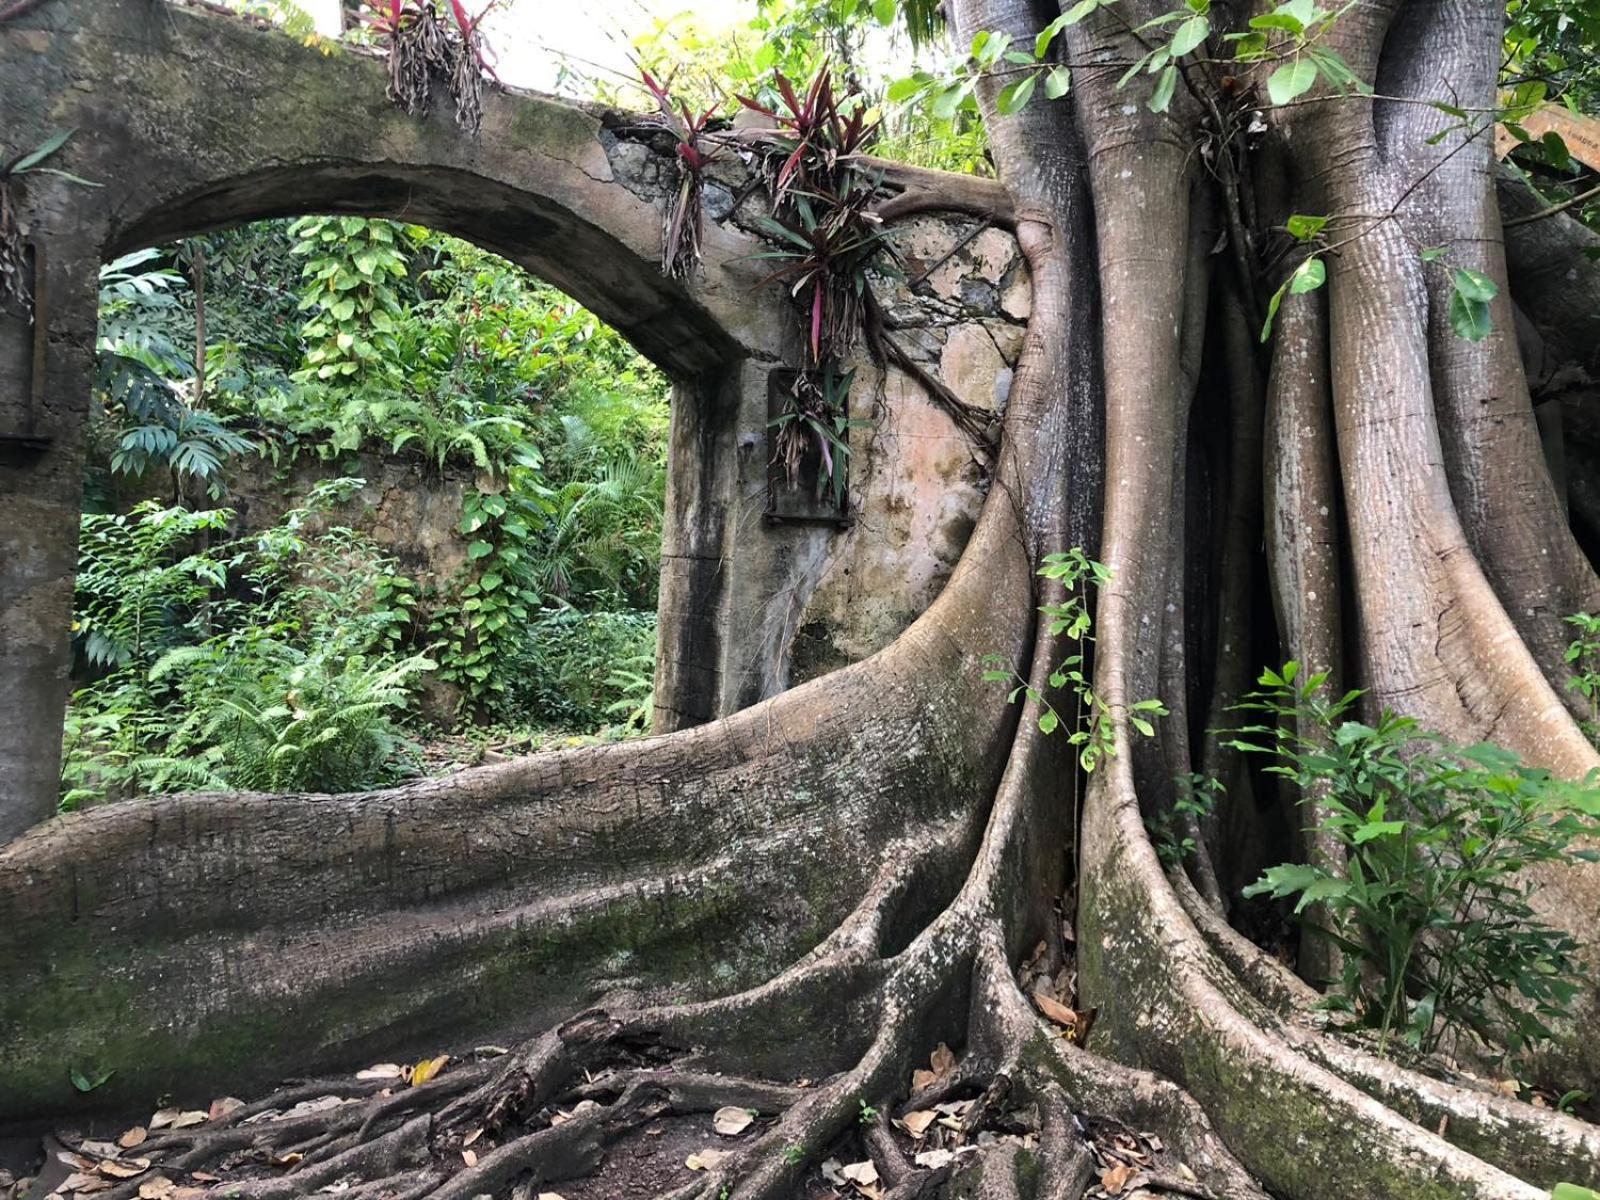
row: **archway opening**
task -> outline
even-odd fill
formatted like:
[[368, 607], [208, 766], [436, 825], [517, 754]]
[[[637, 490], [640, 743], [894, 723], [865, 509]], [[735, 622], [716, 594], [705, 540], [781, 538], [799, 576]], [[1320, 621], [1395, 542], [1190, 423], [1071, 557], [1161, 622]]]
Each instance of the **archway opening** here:
[[119, 255], [102, 269], [96, 387], [74, 616], [74, 695], [64, 723], [63, 806], [131, 795], [198, 788], [282, 791], [355, 791], [544, 746], [639, 734], [651, 726], [671, 382], [630, 341], [554, 286], [478, 245], [415, 223], [347, 214], [259, 220]]

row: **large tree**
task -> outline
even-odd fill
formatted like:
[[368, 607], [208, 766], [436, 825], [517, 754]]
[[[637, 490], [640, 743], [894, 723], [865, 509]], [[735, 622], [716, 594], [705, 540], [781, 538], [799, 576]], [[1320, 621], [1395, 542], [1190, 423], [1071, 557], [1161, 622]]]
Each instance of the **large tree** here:
[[[255, 1126], [238, 1114], [168, 1137], [181, 1165], [205, 1166], [262, 1137], [313, 1148], [298, 1172], [240, 1194], [295, 1195], [354, 1174], [373, 1180], [361, 1193], [470, 1197], [592, 1172], [603, 1149], [656, 1116], [741, 1105], [777, 1118], [681, 1193], [707, 1199], [795, 1196], [839, 1139], [861, 1135], [893, 1195], [1076, 1196], [1093, 1180], [1083, 1136], [1110, 1121], [1159, 1135], [1157, 1185], [1201, 1196], [1536, 1198], [1561, 1180], [1600, 1185], [1600, 1128], [1476, 1085], [1401, 1066], [1314, 1020], [1315, 990], [1228, 925], [1227, 912], [1277, 832], [1298, 824], [1291, 795], [1253, 794], [1239, 754], [1212, 732], [1270, 657], [1295, 658], [1463, 743], [1485, 738], [1571, 778], [1600, 765], [1563, 692], [1564, 615], [1600, 608], [1600, 583], [1571, 529], [1541, 441], [1517, 340], [1491, 145], [1503, 12], [1492, 0], [1358, 0], [1313, 28], [1325, 65], [1285, 103], [1270, 104], [1268, 78], [1310, 49], [1283, 24], [1258, 62], [1223, 61], [1252, 11], [1212, 7], [1207, 38], [1162, 70], [1122, 82], [1128, 66], [1173, 39], [1158, 2], [1080, 4], [1046, 53], [1072, 75], [1066, 100], [1000, 95], [1031, 67], [999, 59], [977, 88], [1017, 237], [1031, 267], [1035, 302], [985, 510], [943, 596], [886, 652], [722, 722], [642, 743], [562, 753], [362, 798], [176, 797], [117, 806], [35, 831], [4, 852], [3, 913], [43, 930], [59, 972], [38, 985], [38, 1008], [82, 1002], [91, 971], [110, 977], [98, 1003], [176, 1011], [175, 1078], [253, 1042], [276, 1065], [303, 1032], [307, 1059], [372, 1052], [521, 1007], [527, 1042], [385, 1098], [374, 1080], [318, 1081], [297, 1095], [344, 1091], [362, 1102]], [[1042, 694], [1070, 645], [1038, 610], [1066, 598], [1039, 566], [1083, 546], [1110, 569], [1095, 597], [1093, 685], [1112, 752], [1085, 778], [1071, 748], [983, 680], [980, 659], [995, 654]], [[133, 880], [116, 945], [79, 943], [50, 918], [85, 847]], [[964, 1129], [1023, 1132], [942, 1165], [917, 1166], [864, 1103], [894, 1114], [965, 1096]], [[1231, 784], [1227, 808], [1194, 830], [1198, 854], [1169, 874], [1144, 823], [1173, 806], [1175, 777], [1202, 770]], [[962, 45], [985, 29], [1026, 48], [1060, 14], [1038, 0], [952, 0], [947, 15]], [[1600, 910], [1600, 873], [1552, 867], [1534, 897], [1543, 917], [1592, 940]], [[1071, 963], [1080, 1007], [1099, 1010], [1084, 1045], [1039, 1015], [1031, 991]], [[1582, 995], [1551, 1066], [1575, 1085], [1599, 1078], [1593, 993]], [[1527, 294], [1528, 326], [1587, 351], [1595, 315], [1544, 292]], [[1450, 318], [1458, 267], [1499, 284], [1469, 339]], [[337, 1008], [355, 985], [386, 996], [345, 1029]], [[1147, 738], [1134, 730], [1132, 706], [1158, 696], [1171, 711]], [[1312, 255], [1326, 284], [1269, 298]], [[1596, 287], [1593, 261], [1571, 252], [1565, 294]], [[1292, 214], [1328, 217], [1318, 243], [1283, 233]], [[1562, 239], [1530, 224], [1516, 227], [1533, 254]], [[1326, 863], [1338, 850], [1313, 839], [1304, 853]], [[599, 1101], [554, 1124], [553, 1107]], [[483, 1127], [469, 1167], [455, 1151]], [[716, 996], [687, 987], [711, 971]]]

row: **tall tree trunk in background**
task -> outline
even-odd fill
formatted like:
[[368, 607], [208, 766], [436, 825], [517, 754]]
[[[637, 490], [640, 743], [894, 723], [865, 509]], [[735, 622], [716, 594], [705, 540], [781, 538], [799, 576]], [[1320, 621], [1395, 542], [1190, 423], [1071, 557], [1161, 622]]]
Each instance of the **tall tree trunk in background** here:
[[[1072, 1197], [1097, 1180], [1083, 1136], [1114, 1127], [1150, 1132], [1156, 1189], [1250, 1200], [1538, 1200], [1561, 1180], [1600, 1186], [1600, 1128], [1472, 1083], [1424, 1075], [1323, 1030], [1315, 990], [1228, 925], [1230, 901], [1273, 849], [1338, 866], [1339, 847], [1301, 827], [1293, 797], [1259, 788], [1214, 731], [1266, 656], [1294, 657], [1462, 742], [1487, 738], [1573, 778], [1600, 764], [1562, 696], [1561, 617], [1600, 605], [1600, 591], [1550, 478], [1517, 348], [1488, 133], [1430, 140], [1453, 120], [1427, 103], [1444, 89], [1469, 112], [1493, 107], [1501, 10], [1487, 0], [1365, 0], [1342, 12], [1322, 42], [1386, 100], [1317, 89], [1291, 107], [1265, 105], [1267, 65], [1227, 86], [1192, 60], [1164, 113], [1150, 109], [1151, 76], [1121, 82], [1165, 4], [1126, 0], [1070, 24], [1055, 44], [1074, 77], [1069, 99], [1000, 112], [1000, 73], [977, 90], [1035, 295], [988, 501], [959, 568], [939, 601], [884, 653], [722, 722], [641, 743], [565, 752], [362, 797], [184, 796], [110, 807], [42, 827], [0, 852], [1, 1019], [30, 1036], [7, 1056], [18, 1093], [57, 1087], [61, 1056], [114, 1051], [125, 1078], [174, 1089], [374, 1056], [470, 1026], [532, 1033], [513, 1053], [384, 1097], [359, 1079], [314, 1085], [360, 1102], [258, 1126], [229, 1118], [157, 1140], [189, 1168], [222, 1161], [246, 1144], [315, 1145], [298, 1174], [240, 1184], [241, 1196], [300, 1195], [339, 1181], [414, 1196], [526, 1195], [594, 1170], [604, 1150], [650, 1120], [742, 1106], [772, 1119], [673, 1196], [765, 1200], [808, 1194], [831, 1147], [872, 1155], [888, 1196]], [[980, 678], [980, 659], [994, 654], [1040, 691], [1067, 650], [1037, 610], [1062, 596], [1036, 573], [1044, 556], [1077, 545], [1111, 569], [1096, 599], [1093, 682], [1116, 751], [1084, 783], [1066, 743]], [[1336, 217], [1326, 288], [1284, 302], [1270, 344], [1257, 339], [1266, 299], [1284, 276], [1282, 221], [1296, 211]], [[1226, 809], [1193, 829], [1200, 854], [1169, 874], [1145, 829], [1174, 805], [1177, 777], [1201, 770], [1231, 782]], [[1600, 872], [1590, 866], [1543, 871], [1534, 903], [1596, 960]], [[887, 1119], [954, 1099], [964, 1132], [1013, 1132], [958, 1157], [914, 1160]], [[1489, 337], [1466, 343], [1450, 329], [1448, 276], [1418, 255], [1428, 245], [1500, 283]], [[957, 39], [998, 30], [1027, 46], [1058, 11], [1044, 0], [949, 0]], [[1573, 1087], [1600, 1083], [1593, 989], [1544, 1066]], [[1173, 711], [1150, 738], [1135, 733], [1129, 709], [1157, 697]], [[1256, 148], [1239, 132], [1259, 107], [1267, 130]], [[1326, 977], [1329, 958], [1307, 953], [1304, 975]]]

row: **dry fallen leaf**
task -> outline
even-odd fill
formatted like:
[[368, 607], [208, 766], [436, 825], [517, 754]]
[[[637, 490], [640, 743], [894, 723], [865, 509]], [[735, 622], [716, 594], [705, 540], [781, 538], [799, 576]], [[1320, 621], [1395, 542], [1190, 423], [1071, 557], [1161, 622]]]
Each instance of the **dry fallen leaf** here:
[[180, 1114], [180, 1110], [173, 1108], [164, 1108], [154, 1113], [148, 1124], [148, 1128], [153, 1131], [168, 1127]]
[[461, 1152], [462, 1159], [467, 1167], [473, 1167], [477, 1165], [478, 1159], [476, 1152], [470, 1149], [463, 1149]]
[[462, 1146], [465, 1148], [472, 1146], [482, 1135], [485, 1131], [483, 1127], [479, 1127], [470, 1133], [463, 1139]]
[[1115, 1163], [1101, 1174], [1101, 1184], [1110, 1195], [1119, 1195], [1135, 1172], [1135, 1168], [1125, 1163]]
[[359, 1080], [383, 1080], [404, 1078], [404, 1069], [401, 1065], [394, 1063], [380, 1063], [357, 1072], [355, 1078]]
[[67, 1176], [52, 1194], [59, 1195], [75, 1192], [84, 1193], [104, 1190], [114, 1185], [108, 1179], [82, 1172], [75, 1172]]
[[118, 1146], [110, 1142], [94, 1140], [83, 1140], [78, 1147], [80, 1153], [98, 1159], [121, 1157]]
[[1034, 993], [1033, 999], [1040, 1012], [1051, 1020], [1064, 1027], [1075, 1028], [1078, 1022], [1078, 1014], [1072, 1009], [1051, 996], [1046, 992], [1041, 990]]
[[879, 1176], [875, 1166], [871, 1160], [861, 1162], [846, 1164], [840, 1168], [840, 1173], [844, 1180], [853, 1184], [873, 1184], [878, 1182]]
[[245, 1106], [244, 1101], [234, 1097], [220, 1097], [213, 1101], [207, 1114], [209, 1120], [216, 1121]]
[[134, 1177], [142, 1173], [150, 1167], [150, 1160], [146, 1158], [139, 1158], [128, 1160], [109, 1160], [99, 1163], [97, 1169], [102, 1174], [119, 1179], [126, 1179]]
[[206, 1112], [202, 1110], [189, 1110], [178, 1113], [171, 1121], [171, 1127], [175, 1130], [190, 1128], [203, 1124], [209, 1119]]
[[143, 1143], [148, 1137], [148, 1131], [145, 1127], [136, 1125], [123, 1133], [117, 1140], [118, 1146], [124, 1149], [131, 1149]]
[[190, 1171], [191, 1178], [198, 1182], [207, 1183], [220, 1182], [220, 1177], [214, 1174], [201, 1170]]
[[542, 1192], [537, 1195], [537, 1200], [565, 1200], [565, 1198], [557, 1193], [551, 1192]]
[[930, 1057], [931, 1069], [919, 1069], [913, 1072], [911, 1087], [914, 1092], [932, 1086], [954, 1069], [955, 1063], [955, 1056], [945, 1043], [940, 1042]]
[[421, 1086], [437, 1076], [444, 1067], [450, 1060], [450, 1056], [446, 1054], [419, 1062], [411, 1068], [410, 1082], [413, 1087]]
[[906, 1114], [899, 1122], [914, 1138], [921, 1139], [938, 1115], [934, 1110], [917, 1110]]
[[706, 1149], [689, 1155], [685, 1161], [685, 1165], [691, 1170], [709, 1170], [718, 1165], [731, 1152], [712, 1149]]
[[292, 1166], [300, 1162], [305, 1157], [302, 1151], [289, 1151], [284, 1153], [273, 1155], [271, 1159], [274, 1165], [283, 1166]]
[[953, 1152], [947, 1149], [935, 1149], [921, 1152], [915, 1155], [914, 1161], [917, 1166], [929, 1169], [936, 1169], [947, 1165], [955, 1160], [955, 1156]]
[[835, 1185], [842, 1186], [847, 1182], [842, 1173], [842, 1165], [837, 1158], [830, 1158], [821, 1163], [820, 1170], [826, 1181]]
[[177, 1189], [176, 1184], [170, 1179], [163, 1175], [157, 1175], [140, 1182], [137, 1195], [142, 1200], [168, 1200]]
[[727, 1136], [736, 1136], [746, 1130], [754, 1120], [754, 1115], [747, 1109], [731, 1106], [726, 1106], [717, 1110], [714, 1115], [714, 1131], [720, 1135]]

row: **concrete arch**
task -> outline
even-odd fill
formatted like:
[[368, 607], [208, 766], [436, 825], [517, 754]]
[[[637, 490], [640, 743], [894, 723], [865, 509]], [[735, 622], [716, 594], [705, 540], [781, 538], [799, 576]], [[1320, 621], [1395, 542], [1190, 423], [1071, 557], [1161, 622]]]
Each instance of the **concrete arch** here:
[[729, 225], [706, 221], [703, 270], [687, 284], [666, 279], [658, 270], [666, 158], [611, 131], [604, 112], [535, 96], [490, 92], [477, 138], [456, 129], [444, 100], [426, 117], [407, 116], [387, 101], [383, 60], [354, 52], [316, 56], [291, 38], [194, 6], [150, 0], [55, 0], [0, 30], [0, 124], [8, 158], [67, 128], [76, 132], [50, 164], [94, 183], [92, 188], [49, 175], [29, 175], [12, 189], [32, 257], [38, 319], [0, 312], [0, 714], [0, 843], [53, 812], [69, 657], [67, 645], [101, 261], [125, 251], [255, 219], [320, 212], [403, 218], [460, 236], [511, 259], [565, 291], [621, 332], [674, 379], [673, 473], [664, 542], [658, 728], [677, 728], [719, 715], [728, 654], [720, 633], [732, 589], [726, 545], [735, 490], [733, 440], [743, 410], [764, 412], [767, 368], [780, 360], [789, 322], [780, 293], [759, 290], [758, 242]]

